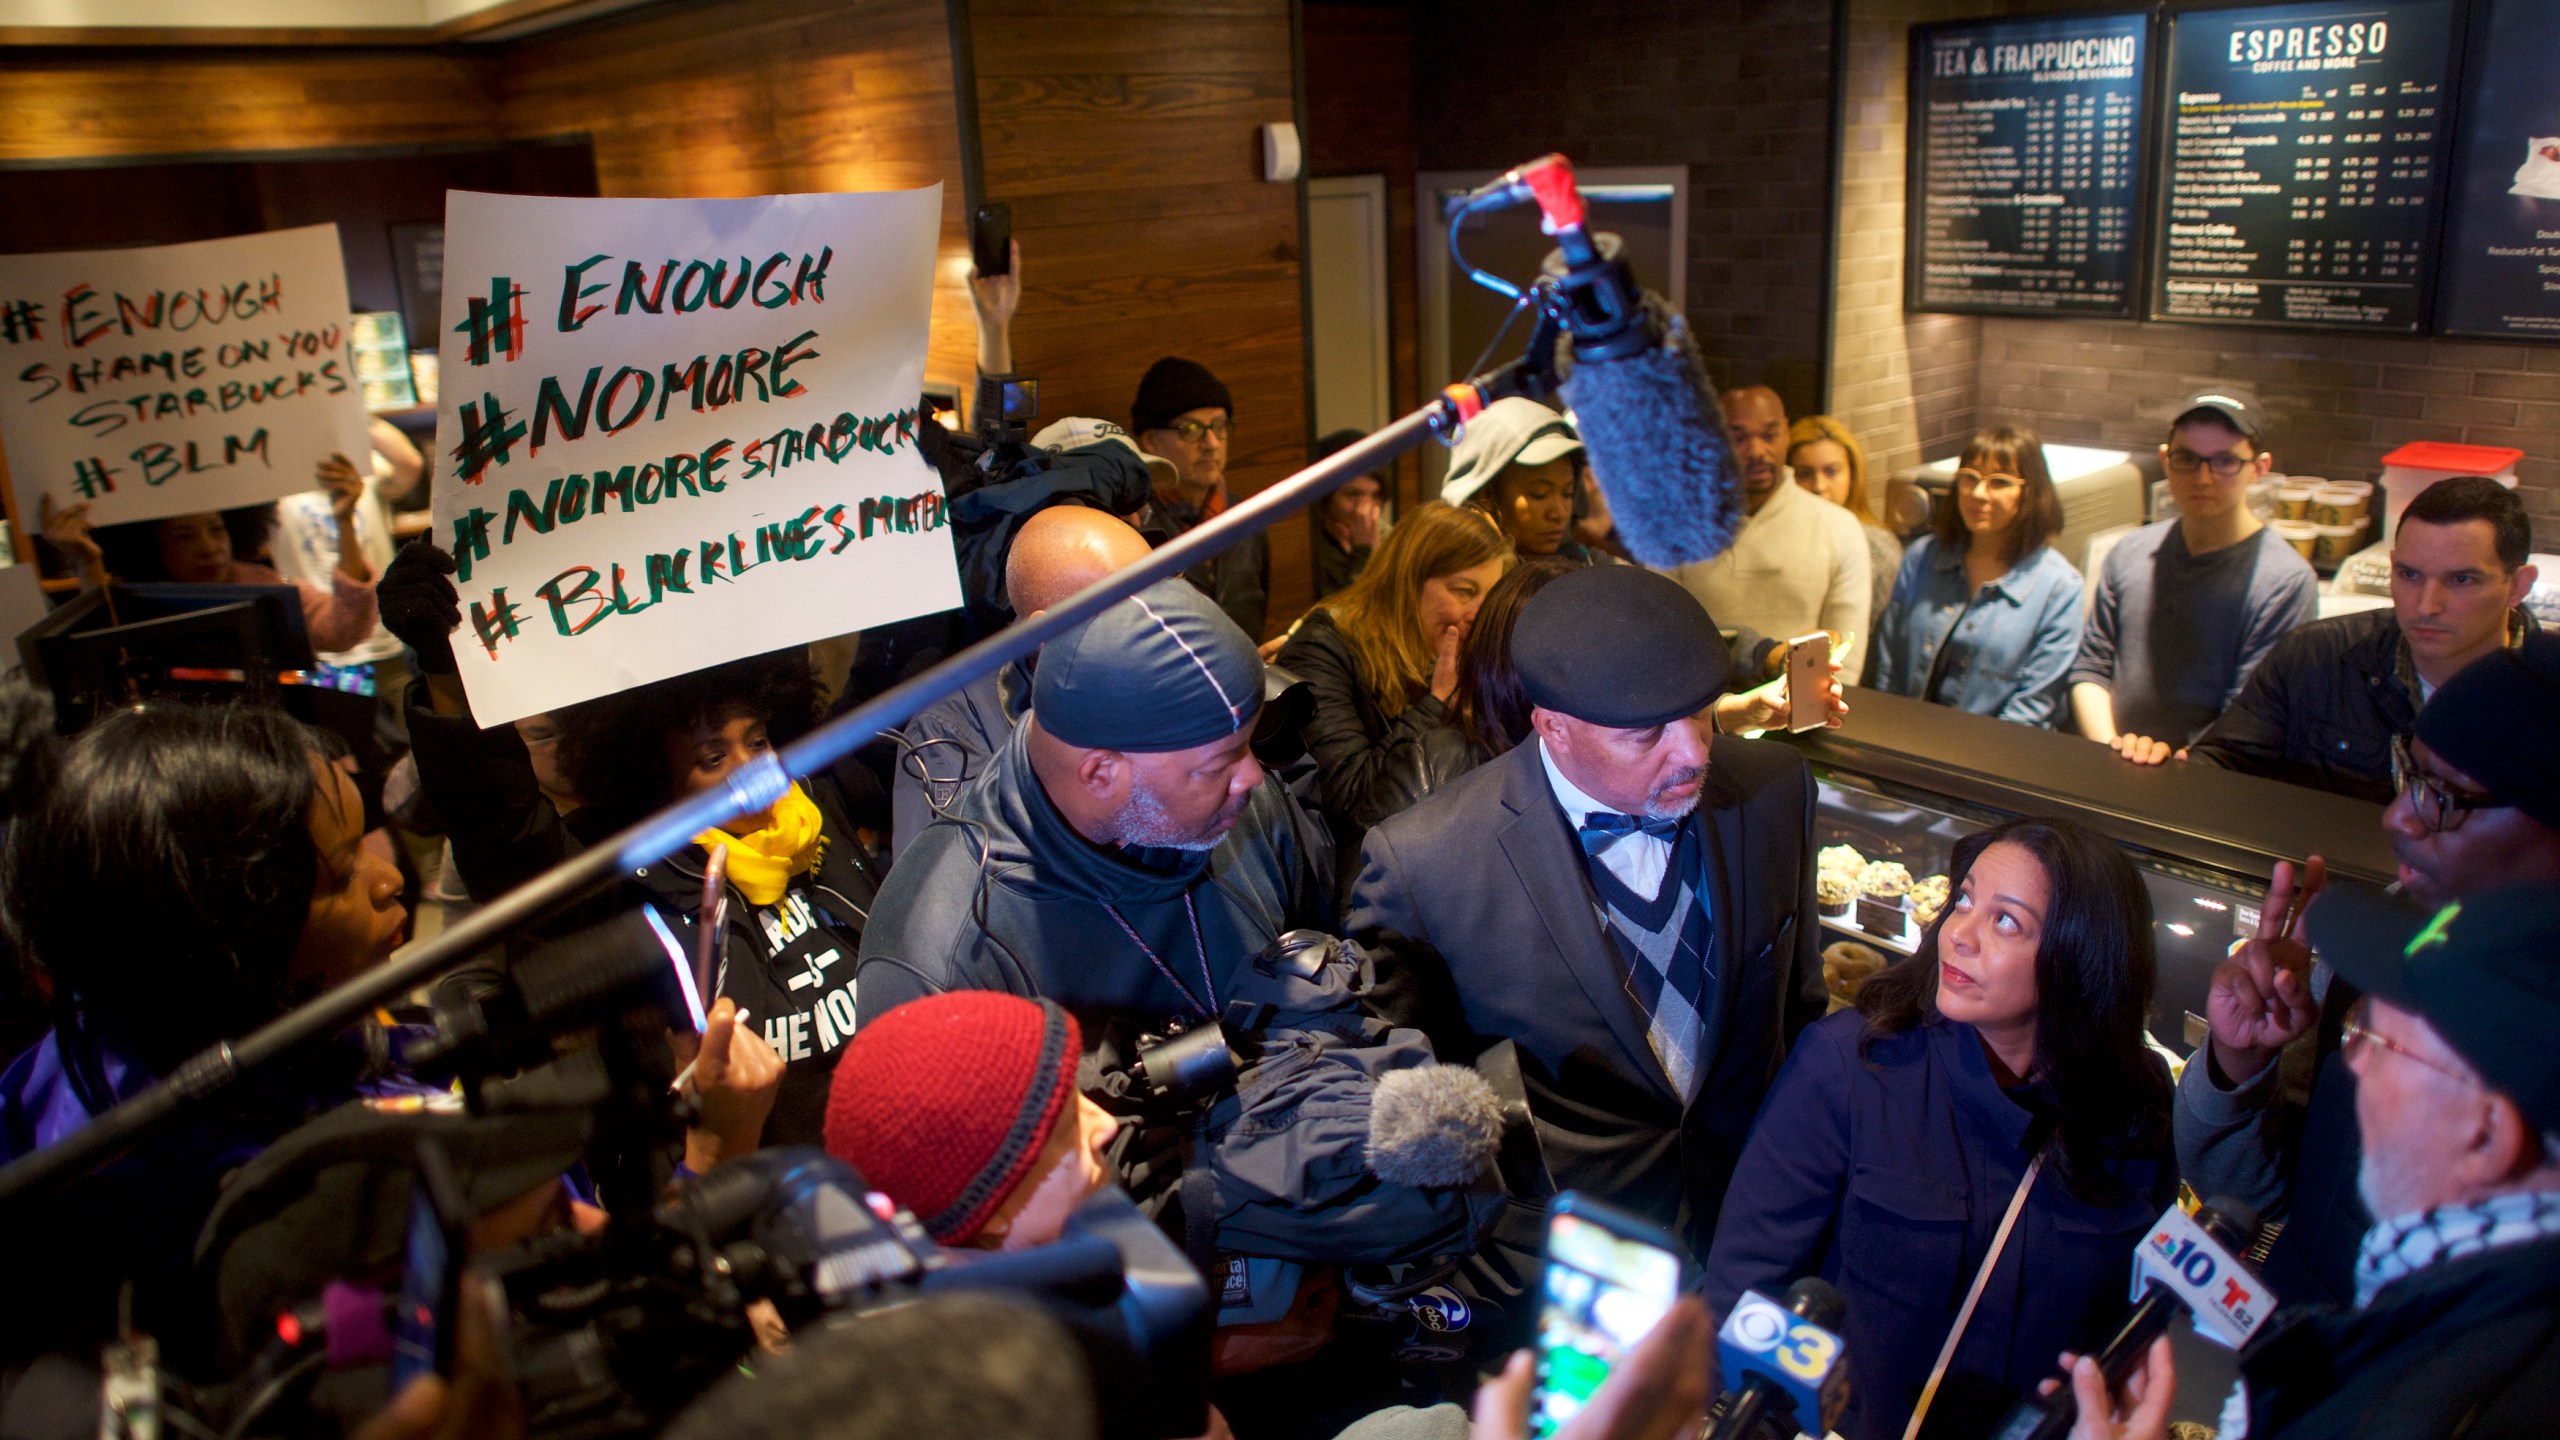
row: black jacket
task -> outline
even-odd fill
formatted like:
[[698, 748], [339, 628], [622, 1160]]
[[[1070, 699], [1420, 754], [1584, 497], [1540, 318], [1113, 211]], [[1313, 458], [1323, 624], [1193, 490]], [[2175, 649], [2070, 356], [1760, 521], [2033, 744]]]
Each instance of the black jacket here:
[[2387, 607], [2310, 622], [2281, 639], [2257, 666], [2230, 707], [2190, 746], [2190, 759], [2386, 805], [2392, 800], [2391, 741], [2413, 727], [2418, 703], [2400, 679], [2402, 636], [2393, 611]]
[[[820, 1144], [831, 1073], [854, 1021], [852, 984], [863, 928], [881, 879], [851, 824], [847, 789], [864, 790], [868, 774], [852, 769], [809, 777], [799, 783], [823, 814], [819, 860], [776, 907], [755, 908], [731, 885], [724, 926], [725, 971], [718, 993], [732, 997], [787, 1064], [765, 1139], [772, 1144]], [[446, 828], [465, 886], [476, 899], [490, 900], [609, 834], [609, 827], [592, 807], [562, 817], [540, 791], [522, 741], [510, 724], [482, 730], [470, 718], [441, 716], [414, 702], [407, 714], [421, 781]], [[565, 931], [643, 898], [685, 923], [677, 932], [688, 941], [698, 920], [705, 855], [700, 846], [688, 846], [664, 861], [636, 870], [623, 887], [558, 918], [556, 928]], [[785, 916], [813, 921], [797, 935], [771, 928], [778, 924], [797, 929]]]
[[[1256, 643], [1264, 639], [1268, 605], [1269, 545], [1267, 533], [1257, 533], [1183, 572], [1187, 581], [1212, 599]], [[1200, 509], [1158, 494], [1137, 521], [1135, 526], [1157, 546], [1188, 532], [1209, 517]]]
[[1682, 1234], [1702, 1255], [1748, 1131], [1796, 1033], [1825, 1011], [1814, 893], [1813, 782], [1803, 759], [1778, 742], [1718, 739], [1700, 802], [1714, 929], [1710, 961], [1717, 976], [1705, 1077], [1684, 1106], [1646, 1041], [1647, 1020], [1628, 993], [1622, 956], [1598, 923], [1582, 854], [1553, 795], [1537, 743], [1519, 745], [1369, 832], [1347, 929], [1401, 985], [1405, 1013], [1390, 1017], [1426, 1030], [1443, 1060], [1464, 1063], [1498, 1040], [1516, 1040], [1531, 1111], [1554, 1184], [1589, 1191]]
[[1466, 747], [1434, 742], [1435, 736], [1456, 734], [1447, 706], [1427, 692], [1390, 719], [1362, 680], [1356, 654], [1326, 610], [1311, 611], [1278, 657], [1278, 663], [1305, 681], [1314, 693], [1314, 713], [1302, 733], [1317, 770], [1318, 804], [1332, 829], [1346, 887], [1356, 876], [1360, 841], [1372, 826], [1415, 803], [1457, 772], [1448, 766]]
[[2318, 1305], [2283, 1308], [2240, 1356], [2253, 1440], [2348, 1440], [2352, 1438], [2511, 1440], [2549, 1436], [2560, 1423], [2560, 1239], [2549, 1239], [2432, 1265], [2385, 1287], [2362, 1309]]
[[860, 1009], [865, 1020], [911, 998], [952, 990], [981, 989], [1054, 999], [1079, 1017], [1090, 1049], [1114, 1019], [1152, 1028], [1224, 1007], [1235, 970], [1292, 928], [1332, 929], [1330, 841], [1268, 775], [1233, 829], [1211, 853], [1169, 852], [1162, 868], [1082, 839], [1060, 815], [1032, 772], [1026, 750], [1027, 727], [1017, 726], [976, 779], [909, 844], [879, 895], [861, 950]]

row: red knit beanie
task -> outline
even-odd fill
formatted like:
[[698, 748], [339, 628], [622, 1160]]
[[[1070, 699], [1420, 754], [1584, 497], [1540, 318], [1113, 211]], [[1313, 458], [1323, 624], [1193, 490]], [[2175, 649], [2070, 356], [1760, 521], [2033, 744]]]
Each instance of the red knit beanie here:
[[993, 992], [965, 991], [926, 997], [901, 1005], [861, 1027], [834, 1068], [824, 1128], [826, 1151], [857, 1169], [868, 1183], [915, 1213], [937, 1242], [967, 1243], [1026, 1178], [1073, 1094], [1081, 1044], [1077, 1022], [1055, 1003]]

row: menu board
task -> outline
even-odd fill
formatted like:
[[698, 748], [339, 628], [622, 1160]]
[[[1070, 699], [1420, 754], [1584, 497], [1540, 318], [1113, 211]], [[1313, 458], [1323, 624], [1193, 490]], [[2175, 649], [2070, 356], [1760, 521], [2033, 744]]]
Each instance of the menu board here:
[[2149, 49], [2149, 16], [2132, 14], [1976, 21], [1914, 28], [1906, 308], [1913, 310], [2118, 316], [2130, 314], [2135, 290], [2135, 215], [2143, 166], [2142, 104]]
[[2436, 310], [2438, 329], [2446, 333], [2509, 338], [2560, 338], [2560, 87], [2552, 79], [2552, 58], [2560, 44], [2560, 0], [2493, 0], [2475, 9], [2475, 65], [2463, 99], [2458, 182], [2451, 202]]
[[2170, 20], [2163, 128], [2169, 163], [2152, 230], [2156, 256], [2148, 315], [2156, 320], [2414, 332], [2420, 327], [2433, 261], [2429, 239], [2443, 201], [2449, 146], [2453, 0], [2396, 0], [2392, 3], [2312, 3], [2176, 14]]

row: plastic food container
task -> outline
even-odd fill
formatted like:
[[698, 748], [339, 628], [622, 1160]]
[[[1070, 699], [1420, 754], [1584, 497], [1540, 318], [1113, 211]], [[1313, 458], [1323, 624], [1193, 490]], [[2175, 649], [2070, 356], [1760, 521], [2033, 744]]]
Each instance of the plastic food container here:
[[2357, 550], [2364, 530], [2363, 520], [2359, 519], [2351, 523], [2339, 524], [2313, 523], [2316, 536], [2309, 558], [2316, 568], [2335, 568]]
[[2328, 482], [2317, 487], [2312, 495], [2307, 518], [2318, 524], [2337, 525], [2360, 523], [2369, 513], [2372, 487], [2367, 482]]
[[2298, 480], [2289, 478], [2274, 487], [2276, 518], [2294, 521], [2307, 521], [2315, 492], [2325, 482], [2317, 480]]
[[2279, 519], [2269, 522], [2271, 528], [2300, 554], [2305, 561], [2313, 561], [2321, 527], [2306, 520]]
[[2513, 490], [2518, 484], [2514, 468], [2526, 453], [2520, 449], [2439, 442], [2412, 442], [2384, 456], [2381, 480], [2387, 505], [2383, 535], [2386, 540], [2396, 527], [2400, 514], [2418, 493], [2440, 480], [2463, 475], [2487, 475]]

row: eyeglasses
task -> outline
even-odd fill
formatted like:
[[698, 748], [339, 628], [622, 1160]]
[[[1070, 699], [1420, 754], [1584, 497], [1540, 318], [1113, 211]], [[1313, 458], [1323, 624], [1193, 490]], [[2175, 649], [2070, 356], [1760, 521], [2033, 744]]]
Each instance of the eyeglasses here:
[[1204, 422], [1196, 419], [1181, 419], [1162, 427], [1172, 431], [1185, 443], [1197, 445], [1205, 436], [1213, 434], [1223, 442], [1231, 435], [1231, 420], [1222, 418], [1217, 420]]
[[2409, 799], [2412, 812], [2430, 833], [2443, 834], [2460, 828], [2469, 812], [2510, 808], [2510, 804], [2488, 796], [2456, 792], [2418, 766], [2408, 736], [2394, 736], [2391, 748], [2392, 774], [2396, 794]]
[[2370, 1048], [2388, 1052], [2467, 1085], [2479, 1085], [2478, 1077], [2458, 1071], [2376, 1031], [2370, 1025], [2372, 1001], [2368, 998], [2357, 1000], [2342, 1025], [2341, 1054], [2352, 1062], [2358, 1052]]
[[2184, 476], [2194, 475], [2200, 468], [2209, 468], [2218, 479], [2228, 480], [2234, 478], [2255, 461], [2255, 456], [2243, 456], [2227, 451], [2207, 457], [2182, 448], [2163, 451], [2163, 466], [2171, 473]]

